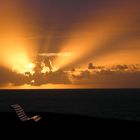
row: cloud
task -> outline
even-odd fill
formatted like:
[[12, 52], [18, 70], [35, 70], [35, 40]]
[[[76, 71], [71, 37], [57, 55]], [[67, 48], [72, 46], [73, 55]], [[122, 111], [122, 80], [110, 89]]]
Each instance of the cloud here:
[[18, 74], [15, 72], [13, 72], [6, 68], [2, 67], [0, 67], [0, 84], [1, 86], [6, 85], [10, 83], [14, 85], [19, 85], [28, 84], [29, 83], [29, 79], [25, 76], [20, 74]]
[[46, 57], [44, 56], [49, 57], [62, 56], [66, 57], [67, 56], [71, 56], [73, 54], [69, 52], [64, 52], [66, 53], [40, 53], [39, 56], [43, 56]]
[[43, 74], [43, 73], [41, 74], [37, 73], [32, 76], [32, 80], [33, 80], [35, 81], [33, 85], [37, 86], [45, 84], [71, 84], [71, 81], [69, 79], [68, 74], [61, 70], [59, 70], [55, 72], [50, 72]]
[[94, 69], [95, 67], [94, 68], [93, 63], [89, 63], [88, 68], [89, 69]]
[[83, 77], [76, 77], [75, 81], [74, 79], [74, 84], [81, 85], [85, 85], [85, 87], [89, 85], [90, 87], [95, 88], [139, 88], [140, 86], [139, 82], [140, 80], [140, 72], [138, 73], [121, 73], [111, 72], [110, 74], [110, 71], [106, 71], [106, 72], [99, 73], [94, 75], [91, 75], [85, 78]]
[[120, 70], [126, 70], [130, 68], [126, 65], [117, 65], [115, 66], [111, 69]]
[[73, 72], [71, 77], [73, 82], [73, 84], [81, 85], [85, 85], [85, 87], [87, 86], [95, 88], [131, 88], [139, 88], [140, 86], [140, 66], [138, 65], [115, 65], [117, 66], [105, 67], [94, 67], [94, 69], [87, 70], [81, 71], [80, 70], [80, 74], [77, 75], [77, 73]]
[[67, 85], [74, 85], [79, 87], [102, 88], [139, 88], [140, 86], [139, 81], [140, 83], [140, 65], [136, 64], [137, 65], [116, 65], [108, 67], [106, 66], [94, 66], [94, 69], [76, 69], [71, 71], [67, 71], [59, 70], [52, 72], [52, 71], [44, 73], [42, 73], [36, 72], [35, 74], [31, 75], [30, 73], [26, 73], [26, 75], [20, 74], [13, 72], [6, 68], [2, 67], [0, 67], [0, 87], [5, 86], [10, 84], [13, 86], [17, 86], [28, 85], [32, 86], [39, 87], [43, 85], [48, 85], [50, 84], [57, 85], [61, 84], [66, 85], [68, 89], [70, 87]]
[[72, 82], [69, 79], [67, 74], [60, 70], [55, 72], [51, 72], [43, 74], [44, 73], [37, 73], [33, 75], [30, 75], [32, 74], [26, 72], [26, 75], [20, 74], [12, 71], [6, 68], [2, 67], [0, 67], [0, 86], [3, 86], [11, 84], [15, 86], [26, 85], [24, 84], [38, 86], [45, 84], [69, 84]]

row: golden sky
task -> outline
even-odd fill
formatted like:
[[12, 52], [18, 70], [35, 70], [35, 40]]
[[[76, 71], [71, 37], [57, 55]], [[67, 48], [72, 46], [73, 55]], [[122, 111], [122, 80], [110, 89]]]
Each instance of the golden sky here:
[[[105, 1], [101, 0], [97, 1], [93, 0], [76, 0], [66, 1], [62, 0], [58, 1], [44, 0], [2, 0], [0, 6], [0, 16], [1, 20], [0, 25], [0, 74], [1, 76], [0, 85], [5, 88], [22, 86], [26, 88], [35, 86], [37, 88], [57, 88], [58, 86], [68, 88], [95, 88], [110, 87], [108, 88], [121, 87], [130, 87], [132, 81], [134, 81], [131, 87], [139, 87], [140, 68], [139, 70], [140, 60], [140, 11], [139, 7], [140, 3], [138, 0], [119, 1], [109, 0]], [[124, 64], [127, 68], [116, 70], [112, 69], [113, 66], [119, 66], [117, 65], [124, 66]], [[88, 69], [88, 64], [93, 63], [93, 68]], [[124, 79], [129, 79], [126, 83]], [[122, 73], [117, 77], [118, 73]]]

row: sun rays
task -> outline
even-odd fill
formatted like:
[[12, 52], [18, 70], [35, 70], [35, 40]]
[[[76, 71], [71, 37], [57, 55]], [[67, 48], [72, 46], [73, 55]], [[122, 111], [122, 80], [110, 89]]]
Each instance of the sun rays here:
[[[28, 0], [18, 0], [14, 3], [9, 0], [7, 2], [3, 1], [0, 6], [0, 15], [1, 19], [0, 26], [0, 76], [3, 78], [0, 81], [0, 85], [24, 86], [35, 87], [36, 85], [39, 89], [42, 85], [43, 89], [47, 85], [58, 88], [58, 85], [70, 85], [66, 87], [82, 87], [85, 83], [86, 87], [93, 87], [96, 83], [100, 82], [102, 86], [110, 79], [110, 83], [117, 78], [118, 71], [114, 70], [112, 75], [112, 70], [108, 66], [117, 65], [130, 65], [134, 66], [140, 62], [140, 43], [139, 12], [140, 12], [138, 3], [129, 1], [125, 2], [120, 1], [104, 2], [100, 3], [92, 1], [75, 5], [76, 1], [68, 1], [73, 6], [73, 10], [65, 5], [66, 3], [63, 5], [41, 0], [35, 2], [32, 0], [29, 3]], [[129, 71], [128, 75], [137, 78], [140, 72], [135, 69], [133, 71]], [[89, 69], [88, 66], [89, 63], [93, 65]], [[124, 76], [126, 71], [120, 74]], [[103, 79], [104, 83], [101, 83]], [[78, 83], [81, 86], [77, 86]]]

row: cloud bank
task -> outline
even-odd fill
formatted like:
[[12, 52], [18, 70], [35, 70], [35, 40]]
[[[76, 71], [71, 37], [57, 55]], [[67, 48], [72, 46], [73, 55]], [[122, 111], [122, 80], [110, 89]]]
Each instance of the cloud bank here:
[[2, 67], [0, 67], [0, 87], [7, 86], [18, 86], [27, 85], [39, 87], [43, 85], [52, 84], [56, 85], [59, 84], [67, 85], [68, 89], [71, 85], [75, 85], [79, 88], [83, 88], [83, 86], [86, 88], [139, 88], [140, 86], [140, 65], [116, 65], [108, 67], [106, 66], [94, 66], [90, 64], [91, 67], [88, 66], [87, 69], [73, 69], [69, 71], [58, 70], [53, 72], [40, 73], [36, 73], [32, 75], [31, 74], [27, 72], [25, 75], [14, 72], [9, 70], [9, 69]]

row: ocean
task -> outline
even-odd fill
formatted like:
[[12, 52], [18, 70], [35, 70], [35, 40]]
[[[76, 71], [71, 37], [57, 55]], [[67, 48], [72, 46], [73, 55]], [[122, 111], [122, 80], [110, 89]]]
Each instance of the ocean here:
[[107, 118], [123, 120], [127, 120], [140, 121], [140, 89], [63, 89], [35, 90], [25, 90], [19, 89], [21, 90], [0, 90], [0, 113], [7, 112], [11, 112], [13, 111], [10, 106], [13, 104], [19, 104], [23, 107], [26, 112], [44, 112], [68, 114], [80, 115], [92, 117]]

